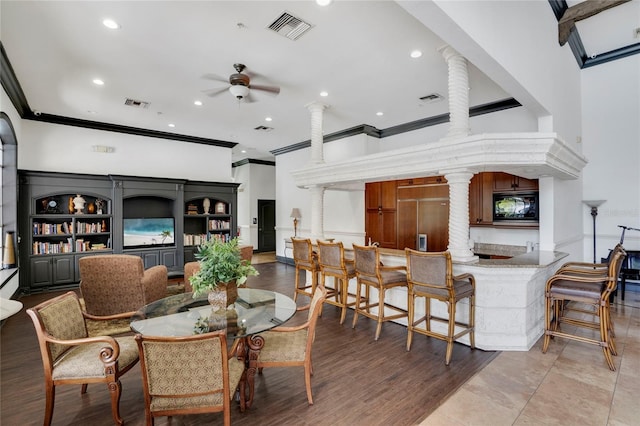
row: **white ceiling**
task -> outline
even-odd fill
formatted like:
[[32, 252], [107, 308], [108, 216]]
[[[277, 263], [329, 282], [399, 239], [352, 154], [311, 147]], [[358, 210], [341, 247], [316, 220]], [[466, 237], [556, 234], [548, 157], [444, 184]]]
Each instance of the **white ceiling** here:
[[[324, 118], [324, 133], [328, 134], [364, 124], [382, 129], [448, 112], [446, 63], [437, 51], [444, 43], [393, 1], [335, 1], [327, 7], [318, 6], [314, 1], [4, 1], [0, 3], [1, 41], [31, 109], [47, 114], [238, 143], [233, 152], [234, 162], [244, 158], [273, 159], [269, 151], [310, 139], [310, 114], [305, 105], [318, 100], [328, 105]], [[234, 72], [233, 63], [245, 63], [253, 84], [279, 86], [281, 90], [277, 97], [252, 90], [253, 103], [238, 102], [227, 90], [214, 97], [207, 96], [208, 91], [229, 85], [205, 77], [215, 75], [224, 80]], [[512, 97], [470, 64], [470, 105], [475, 106]], [[311, 24], [312, 28], [295, 42], [266, 28], [285, 11]], [[149, 108], [141, 109], [123, 105], [127, 98], [150, 103]], [[433, 93], [444, 95], [444, 101], [425, 103], [418, 98]], [[111, 31], [101, 24], [104, 18], [113, 18], [122, 27]], [[413, 60], [409, 55], [413, 49], [420, 49], [424, 56]], [[104, 87], [92, 84], [94, 78], [104, 79]], [[271, 131], [253, 130], [259, 126], [272, 127]], [[325, 99], [318, 95], [324, 89], [330, 94]], [[193, 104], [200, 99], [204, 104], [198, 107]]]

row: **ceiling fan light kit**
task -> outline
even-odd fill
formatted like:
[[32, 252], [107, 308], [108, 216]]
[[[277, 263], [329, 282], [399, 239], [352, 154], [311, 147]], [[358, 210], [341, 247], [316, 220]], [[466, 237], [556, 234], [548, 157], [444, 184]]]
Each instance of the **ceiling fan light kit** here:
[[237, 98], [239, 100], [241, 100], [249, 94], [249, 89], [247, 86], [241, 85], [233, 85], [229, 87], [229, 90], [233, 96]]

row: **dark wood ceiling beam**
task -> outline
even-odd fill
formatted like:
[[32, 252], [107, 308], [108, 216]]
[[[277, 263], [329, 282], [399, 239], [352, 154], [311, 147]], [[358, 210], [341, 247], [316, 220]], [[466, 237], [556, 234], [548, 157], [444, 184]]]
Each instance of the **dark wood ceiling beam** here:
[[586, 1], [574, 5], [566, 9], [559, 21], [558, 25], [559, 35], [559, 42], [562, 47], [567, 42], [571, 33], [575, 28], [575, 23], [593, 16], [603, 11], [630, 1], [631, 0], [584, 0]]

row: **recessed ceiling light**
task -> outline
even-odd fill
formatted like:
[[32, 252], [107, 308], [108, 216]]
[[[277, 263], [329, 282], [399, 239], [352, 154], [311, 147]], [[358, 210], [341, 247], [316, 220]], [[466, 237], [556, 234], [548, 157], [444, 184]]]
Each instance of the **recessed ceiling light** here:
[[169, 123], [168, 126], [172, 128], [176, 127], [175, 126], [175, 124], [171, 123]]
[[118, 23], [111, 19], [108, 18], [103, 20], [103, 25], [110, 29], [119, 29], [120, 27], [120, 25]]
[[93, 83], [97, 85], [104, 85], [104, 81], [100, 79], [96, 78], [97, 79], [93, 79]]
[[320, 96], [325, 97], [329, 96], [328, 95], [328, 92], [324, 91], [322, 91], [321, 93], [320, 91]]
[[419, 50], [413, 50], [410, 54], [411, 57], [414, 58], [418, 58], [422, 56], [422, 52]]
[[195, 102], [194, 100], [194, 105], [198, 106], [202, 106], [204, 104], [201, 101], [197, 100]]
[[241, 149], [241, 153], [246, 153], [247, 151], [243, 149], [242, 151]]
[[270, 122], [272, 121], [272, 118], [271, 117], [267, 117], [266, 116], [265, 121]]
[[375, 114], [378, 116], [383, 116], [384, 114], [384, 113], [380, 111]]
[[87, 113], [92, 115], [96, 115], [98, 113], [95, 111], [91, 110], [87, 110]]
[[316, 0], [316, 3], [320, 6], [325, 6], [329, 5], [332, 1], [333, 0]]

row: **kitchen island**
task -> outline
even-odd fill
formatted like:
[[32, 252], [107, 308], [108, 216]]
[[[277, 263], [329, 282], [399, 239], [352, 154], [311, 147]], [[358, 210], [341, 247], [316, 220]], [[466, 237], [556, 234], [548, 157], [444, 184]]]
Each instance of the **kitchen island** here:
[[[474, 262], [466, 263], [454, 262], [453, 269], [454, 275], [469, 273], [475, 277], [476, 284], [475, 343], [478, 349], [489, 350], [528, 351], [544, 333], [544, 310], [545, 302], [544, 293], [546, 281], [561, 266], [562, 260], [569, 254], [555, 251], [535, 251], [517, 255], [507, 259], [480, 259]], [[403, 265], [407, 262], [403, 250], [380, 249], [381, 259], [385, 265]], [[406, 289], [392, 289], [386, 297], [390, 302], [399, 306], [406, 307], [407, 301]], [[432, 315], [447, 318], [447, 305], [438, 301], [432, 301]], [[464, 306], [467, 302], [462, 300], [456, 312], [460, 321], [467, 322], [468, 309]], [[416, 318], [424, 314], [424, 305], [417, 304], [416, 309]], [[469, 344], [468, 335], [462, 337], [458, 342]], [[436, 330], [441, 324], [434, 322], [432, 326]]]

